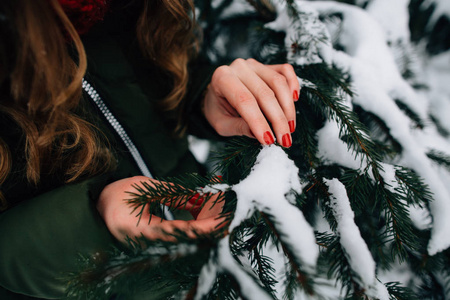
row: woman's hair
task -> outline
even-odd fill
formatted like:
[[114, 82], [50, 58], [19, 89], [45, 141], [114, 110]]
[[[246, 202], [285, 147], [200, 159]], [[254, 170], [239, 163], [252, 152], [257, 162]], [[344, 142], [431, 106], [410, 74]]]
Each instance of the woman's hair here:
[[172, 77], [173, 83], [173, 87], [171, 91], [161, 103], [161, 108], [165, 110], [178, 110], [178, 125], [176, 129], [181, 134], [184, 130], [182, 116], [183, 109], [180, 104], [186, 93], [188, 80], [188, 72], [187, 65], [190, 58], [195, 54], [198, 49], [198, 41], [195, 37], [194, 31], [195, 27], [192, 20], [196, 17], [190, 17], [190, 13], [194, 14], [195, 10], [194, 5], [192, 0], [184, 1], [161, 0], [144, 1], [143, 10], [137, 24], [137, 35], [141, 50], [147, 58], [152, 60], [163, 69], [169, 72]]
[[[10, 94], [1, 93], [0, 112], [8, 116], [20, 126], [24, 135], [26, 166], [26, 178], [30, 183], [38, 184], [42, 174], [51, 174], [62, 169], [66, 182], [72, 182], [81, 177], [100, 173], [112, 167], [113, 157], [99, 131], [92, 125], [78, 116], [75, 112], [82, 95], [81, 82], [86, 70], [86, 55], [79, 35], [59, 4], [57, 0], [2, 0], [0, 7], [0, 27], [9, 24], [10, 32], [4, 33], [4, 28], [0, 28], [0, 36], [6, 34], [12, 45], [0, 46], [0, 62], [7, 68], [0, 69], [0, 92], [6, 90]], [[187, 78], [187, 64], [193, 39], [192, 21], [188, 11], [193, 11], [192, 1], [154, 0], [144, 0], [144, 8], [137, 26], [138, 39], [145, 55], [154, 60], [173, 76], [173, 89], [163, 102], [166, 109], [176, 109], [186, 92]], [[11, 150], [0, 137], [0, 187], [12, 169]], [[3, 64], [13, 52], [13, 62], [9, 66]], [[0, 204], [6, 204], [4, 197], [0, 194]], [[69, 47], [74, 54], [70, 56]]]

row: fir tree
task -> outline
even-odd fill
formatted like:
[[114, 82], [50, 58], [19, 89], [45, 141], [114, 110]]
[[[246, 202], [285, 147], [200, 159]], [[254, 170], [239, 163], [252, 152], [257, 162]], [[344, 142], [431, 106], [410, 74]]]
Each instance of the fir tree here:
[[[211, 193], [221, 192], [225, 200], [223, 212], [227, 226], [213, 234], [191, 239], [181, 232], [175, 233], [176, 243], [130, 239], [131, 251], [112, 253], [104, 258], [88, 258], [85, 270], [71, 278], [69, 296], [82, 299], [125, 298], [138, 292], [144, 293], [143, 299], [163, 299], [172, 297], [194, 299], [445, 299], [450, 298], [450, 176], [449, 127], [439, 112], [428, 107], [433, 105], [433, 96], [419, 71], [420, 54], [424, 40], [428, 54], [449, 53], [448, 39], [433, 38], [441, 32], [449, 32], [448, 16], [439, 15], [438, 3], [425, 5], [421, 0], [396, 2], [404, 10], [382, 11], [384, 1], [313, 1], [224, 0], [197, 2], [200, 22], [204, 29], [204, 55], [217, 64], [227, 63], [236, 57], [253, 57], [264, 63], [292, 63], [303, 87], [297, 104], [297, 128], [293, 136], [293, 145], [289, 150], [276, 146], [262, 146], [248, 137], [231, 139], [219, 152], [216, 169], [208, 179], [195, 175], [166, 179], [174, 184], [152, 187], [144, 182], [128, 201], [139, 211], [146, 209], [158, 214], [159, 203], [172, 198], [180, 199], [181, 204], [196, 193], [206, 195], [205, 203], [211, 200]], [[393, 13], [405, 21], [410, 14], [409, 23], [385, 24]], [[224, 176], [219, 181], [216, 174]]]

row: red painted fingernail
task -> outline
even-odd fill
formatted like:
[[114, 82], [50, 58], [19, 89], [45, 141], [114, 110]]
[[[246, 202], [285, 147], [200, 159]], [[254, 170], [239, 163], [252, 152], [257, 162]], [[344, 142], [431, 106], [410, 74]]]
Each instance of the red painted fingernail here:
[[285, 134], [284, 136], [283, 134], [282, 141], [282, 146], [286, 148], [288, 148], [292, 145], [291, 138], [290, 134]]
[[293, 96], [294, 101], [298, 101], [299, 97], [298, 92], [299, 91], [295, 90], [294, 89]]
[[201, 198], [199, 193], [196, 193], [195, 195], [191, 197], [188, 201], [190, 204], [196, 205], [200, 205], [202, 204], [204, 200], [202, 196]]
[[272, 144], [274, 143], [274, 139], [272, 135], [269, 131], [266, 131], [263, 136], [264, 140], [264, 142], [268, 145]]
[[292, 133], [295, 131], [295, 124], [293, 120], [292, 120], [288, 122], [291, 134]]

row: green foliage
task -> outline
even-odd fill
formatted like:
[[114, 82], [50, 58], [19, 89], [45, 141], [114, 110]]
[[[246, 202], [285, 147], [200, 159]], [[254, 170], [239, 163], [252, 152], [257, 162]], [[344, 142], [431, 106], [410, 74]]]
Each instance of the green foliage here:
[[188, 291], [195, 288], [196, 276], [208, 258], [210, 250], [218, 239], [220, 235], [200, 235], [194, 240], [187, 237], [185, 233], [180, 231], [173, 234], [179, 242], [151, 241], [140, 238], [136, 240], [129, 239], [129, 249], [125, 251], [115, 249], [109, 253], [91, 258], [84, 258], [83, 271], [78, 274], [72, 274], [68, 281], [69, 287], [67, 291], [68, 297], [72, 299], [111, 299], [111, 297], [127, 297], [131, 295], [142, 294], [143, 299], [167, 299], [181, 291]]
[[[430, 1], [420, 0], [411, 0], [409, 4], [410, 21], [409, 26], [411, 33], [411, 40], [418, 43], [422, 41], [426, 42], [426, 49], [431, 54], [438, 54], [450, 49], [450, 41], [448, 37], [450, 33], [450, 19], [447, 15], [438, 16], [434, 15], [436, 5]], [[434, 17], [434, 23], [432, 20], [433, 15]], [[431, 3], [431, 5], [427, 5]]]
[[[188, 174], [183, 177], [177, 178], [167, 178], [154, 183], [144, 181], [139, 184], [134, 186], [137, 192], [129, 192], [130, 198], [125, 200], [134, 208], [133, 212], [137, 211], [138, 222], [146, 209], [151, 215], [162, 215], [161, 209], [162, 205], [169, 208], [170, 211], [174, 211], [178, 209], [182, 209], [186, 207], [187, 202], [193, 197], [200, 192], [199, 188], [205, 186], [223, 182], [217, 177], [203, 177], [197, 174]], [[202, 195], [204, 199], [202, 207], [209, 201], [213, 194], [209, 193]], [[150, 216], [149, 222], [150, 224], [151, 218]], [[164, 183], [169, 181], [169, 184]], [[216, 202], [220, 200], [219, 197]]]
[[[391, 133], [382, 118], [349, 102], [354, 95], [350, 76], [336, 66], [323, 63], [305, 65], [294, 65], [295, 71], [304, 84], [297, 104], [297, 127], [293, 135], [293, 147], [284, 150], [295, 163], [299, 170], [298, 176], [303, 188], [302, 194], [295, 194], [291, 202], [294, 209], [299, 209], [311, 224], [325, 219], [329, 230], [315, 233], [320, 255], [316, 272], [312, 272], [304, 266], [287, 238], [277, 230], [277, 219], [268, 212], [257, 211], [228, 233], [230, 251], [235, 262], [272, 298], [295, 299], [299, 292], [314, 297], [320, 297], [318, 286], [338, 282], [343, 299], [372, 299], [358, 275], [351, 267], [349, 255], [341, 243], [336, 216], [330, 204], [332, 198], [325, 180], [336, 178], [344, 185], [356, 224], [377, 266], [377, 273], [388, 271], [400, 262], [410, 269], [416, 281], [411, 281], [409, 286], [403, 286], [398, 282], [385, 283], [391, 299], [443, 299], [450, 286], [450, 254], [448, 250], [431, 257], [426, 252], [431, 230], [415, 227], [410, 215], [410, 208], [417, 207], [427, 210], [432, 200], [432, 194], [421, 178], [412, 170], [395, 165], [393, 179], [387, 175], [388, 162], [396, 161], [404, 149]], [[101, 261], [87, 260], [89, 268], [71, 279], [69, 295], [80, 299], [87, 298], [104, 299], [111, 296], [132, 295], [137, 291], [150, 293], [167, 290], [167, 294], [192, 299], [197, 292], [199, 275], [205, 263], [218, 263], [218, 242], [225, 232], [219, 231], [209, 236], [198, 235], [197, 239], [190, 239], [180, 231], [175, 234], [177, 242], [130, 240], [132, 251], [118, 252]], [[255, 11], [220, 17], [232, 1], [226, 0], [213, 7], [209, 1], [199, 1], [200, 14], [199, 19], [206, 24], [204, 29], [205, 53], [216, 63], [227, 63], [238, 53], [254, 57], [265, 63], [286, 63], [289, 49], [285, 47], [283, 33], [276, 32], [263, 26], [275, 18], [273, 7], [267, 0], [249, 1]], [[206, 186], [219, 183], [234, 185], [249, 175], [261, 147], [254, 139], [240, 137], [230, 140], [216, 156], [217, 167], [213, 173], [220, 173], [224, 177], [190, 175], [174, 178], [163, 178], [168, 184], [153, 184], [142, 182], [128, 200], [140, 217], [146, 211], [157, 216], [163, 203], [171, 210], [183, 208], [188, 200]], [[339, 126], [339, 138], [360, 165], [359, 169], [343, 166], [319, 156], [318, 132], [331, 120]], [[243, 299], [243, 284], [231, 271], [218, 268], [212, 286], [204, 299]], [[225, 200], [223, 215], [228, 223], [232, 220], [239, 200], [230, 188], [221, 195]], [[397, 105], [419, 130], [426, 124], [407, 104], [398, 100]], [[450, 170], [450, 157], [442, 152], [432, 150], [427, 154], [431, 160]], [[264, 252], [270, 247], [275, 248], [284, 258], [285, 263], [281, 265]], [[290, 16], [297, 21], [302, 17], [293, 1], [287, 1]], [[232, 51], [222, 53], [213, 47], [219, 38]], [[298, 51], [312, 46], [292, 41]], [[325, 37], [319, 35], [311, 38], [311, 43], [321, 43]], [[204, 203], [211, 201], [211, 194], [206, 194]], [[354, 4], [355, 1], [340, 1]], [[279, 272], [284, 273], [280, 280]]]

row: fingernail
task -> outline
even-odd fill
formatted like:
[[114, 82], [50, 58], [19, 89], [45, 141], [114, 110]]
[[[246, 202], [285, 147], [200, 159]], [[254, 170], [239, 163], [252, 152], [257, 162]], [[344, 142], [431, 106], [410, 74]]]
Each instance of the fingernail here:
[[288, 122], [291, 134], [292, 133], [295, 131], [295, 124], [293, 120], [292, 120]]
[[196, 205], [200, 205], [202, 204], [204, 199], [203, 198], [202, 196], [201, 198], [199, 193], [196, 193], [195, 195], [191, 197], [188, 201], [190, 204]]
[[266, 131], [263, 136], [264, 140], [264, 142], [268, 145], [272, 144], [274, 143], [274, 139], [272, 135], [269, 131]]
[[292, 145], [291, 138], [290, 134], [285, 134], [284, 136], [283, 134], [282, 141], [282, 146], [286, 148], [288, 148]]
[[293, 99], [294, 101], [298, 101], [299, 97], [298, 92], [297, 90], [294, 90], [293, 95]]

